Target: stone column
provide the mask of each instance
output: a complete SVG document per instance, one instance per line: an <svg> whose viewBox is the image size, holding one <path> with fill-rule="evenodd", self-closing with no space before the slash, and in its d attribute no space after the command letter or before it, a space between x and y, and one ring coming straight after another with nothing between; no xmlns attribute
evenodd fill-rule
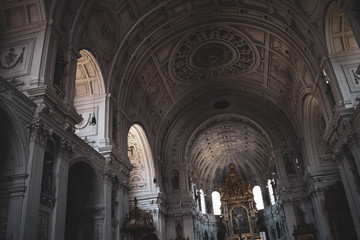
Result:
<svg viewBox="0 0 360 240"><path fill-rule="evenodd" d="M342 147L335 157L335 160L338 165L339 170L344 187L352 216L358 239L360 239L360 197L358 188L359 188L356 176L354 176L354 172L352 170L355 166L350 162L354 161L353 158L346 147Z"/></svg>
<svg viewBox="0 0 360 240"><path fill-rule="evenodd" d="M183 226L184 238L190 240L194 240L195 238L194 225L194 221L193 217L191 213L185 213L183 216Z"/></svg>
<svg viewBox="0 0 360 240"><path fill-rule="evenodd" d="M292 201L291 199L283 199L284 212L285 214L287 227L288 229L288 239L291 240L295 240L295 239L292 235L294 227L297 225L296 217Z"/></svg>
<svg viewBox="0 0 360 240"><path fill-rule="evenodd" d="M125 213L123 205L124 205L124 193L125 189L123 186L123 184L119 184L118 191L117 189L118 199L118 208L116 216L118 221L118 223L116 229L117 234L115 234L119 237L114 239L120 239L119 232L120 234L120 229L124 222L125 218Z"/></svg>
<svg viewBox="0 0 360 240"><path fill-rule="evenodd" d="M105 211L106 209L103 207L96 207L94 210L94 218L93 216L94 224L94 232L93 234L94 238L92 239L97 240L103 240L107 239L103 237L105 237L104 229ZM107 234L110 234L111 236L111 232ZM110 229L111 231L111 228ZM111 237L110 238L111 240Z"/></svg>
<svg viewBox="0 0 360 240"><path fill-rule="evenodd" d="M103 203L105 208L104 213L103 236L102 234L104 240L110 240L112 239L111 235L112 231L112 190L113 180L115 179L115 175L111 173L110 169L103 175L104 203Z"/></svg>
<svg viewBox="0 0 360 240"><path fill-rule="evenodd" d="M352 156L349 158L348 159L351 166L351 169L354 174L358 176L360 173L360 160L359 162L360 156L360 146L358 136L355 132L351 126L352 133L353 134L349 135L346 142L348 150L351 152ZM359 161L355 161L356 158ZM356 186L359 188L360 190L360 186Z"/></svg>
<svg viewBox="0 0 360 240"><path fill-rule="evenodd" d="M166 239L166 208L165 204L166 204L162 197L159 194L157 202L158 206L157 217L157 225L159 234L158 237L160 239Z"/></svg>
<svg viewBox="0 0 360 240"><path fill-rule="evenodd" d="M314 212L318 229L319 239L320 240L329 240L333 239L329 223L329 218L325 208L325 196L326 188L318 186L314 186L310 194L312 202L313 207L315 212Z"/></svg>
<svg viewBox="0 0 360 240"><path fill-rule="evenodd" d="M13 240L18 239L35 240L37 237L37 230L38 218L39 214L40 202L41 187L43 166L45 151L46 142L49 135L49 130L45 126L40 120L36 120L27 126L27 128L30 138L29 151L28 172L29 176L26 183L27 185L27 191L24 198L23 209L21 217L21 223L20 238L12 238ZM6 237L10 239L11 235ZM8 233L10 234L10 230Z"/></svg>
<svg viewBox="0 0 360 240"><path fill-rule="evenodd" d="M69 166L69 162L72 150L70 145L65 139L61 139L60 144L60 150L59 155L56 162L55 179L55 184L56 188L55 197L56 200L54 205L52 217L52 221L50 233L50 239L59 240L64 240L65 234L66 215L67 197L68 178Z"/></svg>
<svg viewBox="0 0 360 240"><path fill-rule="evenodd" d="M119 227L120 235L122 235L121 233L121 229L120 229L124 222L126 217L129 213L129 196L130 186L125 182L121 181L120 187L119 190Z"/></svg>
<svg viewBox="0 0 360 240"><path fill-rule="evenodd" d="M7 221L6 230L7 236L6 234L6 239L20 239L19 233L20 233L21 214L24 201L25 191L26 193L26 187L24 184L26 177L26 175L15 175L17 176L12 176L12 181L13 183L10 189L8 190L9 194L9 203L7 211Z"/></svg>

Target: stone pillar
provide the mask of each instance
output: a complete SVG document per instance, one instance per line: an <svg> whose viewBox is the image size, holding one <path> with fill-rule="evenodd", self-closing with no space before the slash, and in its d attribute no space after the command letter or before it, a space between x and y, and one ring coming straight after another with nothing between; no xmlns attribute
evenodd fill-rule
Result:
<svg viewBox="0 0 360 240"><path fill-rule="evenodd" d="M288 229L288 239L291 240L295 240L295 239L292 234L293 232L294 227L297 225L296 217L292 201L291 199L283 199L284 212L285 214L287 227Z"/></svg>
<svg viewBox="0 0 360 240"><path fill-rule="evenodd" d="M27 185L27 191L24 198L23 209L21 217L21 223L20 238L12 238L13 239L19 239L34 240L37 238L38 220L40 205L40 201L41 187L43 166L45 151L46 142L49 135L49 131L40 120L36 120L27 126L27 128L30 138L29 151L28 172L29 176L26 183ZM6 237L11 239L11 235ZM10 234L10 231L7 233Z"/></svg>
<svg viewBox="0 0 360 240"><path fill-rule="evenodd" d="M120 233L120 229L123 224L125 220L125 216L124 205L124 193L125 189L123 185L121 184L120 183L117 191L118 197L118 208L116 216L117 216L118 222L116 229L117 234L115 234L119 236L119 237L114 239L120 239L119 233Z"/></svg>
<svg viewBox="0 0 360 240"><path fill-rule="evenodd" d="M112 230L112 189L113 181L115 176L109 171L103 175L104 203L103 203L105 208L104 213L103 236L102 234L104 240L111 240L112 238L111 236Z"/></svg>
<svg viewBox="0 0 360 240"><path fill-rule="evenodd" d="M94 213L94 218L93 216L94 224L94 228L93 239L96 240L105 240L104 235L105 237L104 228L105 212L105 208L103 207L96 207ZM111 234L111 233L112 232L108 233Z"/></svg>
<svg viewBox="0 0 360 240"><path fill-rule="evenodd" d="M359 175L360 173L360 146L358 137L354 130L352 129L353 134L348 136L347 141L347 146L352 155L351 158L348 158L349 162L350 163L352 172L356 175ZM360 186L357 186L358 189L360 189ZM359 160L357 161L353 160L355 159Z"/></svg>
<svg viewBox="0 0 360 240"><path fill-rule="evenodd" d="M56 199L53 210L52 221L50 233L50 239L59 240L64 240L65 234L66 215L67 197L68 177L69 167L69 163L71 151L71 147L65 139L62 139L60 143L60 153L58 157L56 162L55 179L56 192L55 193L55 199Z"/></svg>
<svg viewBox="0 0 360 240"><path fill-rule="evenodd" d="M310 192L313 208L314 206L314 212L318 229L319 240L329 240L333 239L329 223L329 218L325 208L325 194L326 188L315 186L314 187L311 193Z"/></svg>
<svg viewBox="0 0 360 240"><path fill-rule="evenodd" d="M159 235L158 236L159 239L166 239L166 209L165 202L159 194L157 202L158 206L157 217L157 226Z"/></svg>
<svg viewBox="0 0 360 240"><path fill-rule="evenodd" d="M26 187L24 184L26 177L26 175L22 175L18 176L12 176L12 181L13 183L11 187L8 191L9 193L9 203L7 211L7 224L6 228L7 232L6 239L20 239L19 233L20 233L21 214L24 201L25 191L26 193Z"/></svg>
<svg viewBox="0 0 360 240"><path fill-rule="evenodd" d="M129 193L130 187L127 183L123 182L122 182L119 193L120 197L119 196L120 201L119 206L119 219L120 217L119 225L120 235L122 235L121 233L121 229L120 229L124 222L127 215L128 217L129 213Z"/></svg>
<svg viewBox="0 0 360 240"><path fill-rule="evenodd" d="M354 164L350 163L355 160L353 160L351 154L349 154L349 150L344 147L336 154L335 159L338 166L339 170L346 194L352 216L358 239L360 239L360 197L358 189L358 184L356 178L352 169L354 169Z"/></svg>
<svg viewBox="0 0 360 240"><path fill-rule="evenodd" d="M191 213L187 213L183 215L183 226L184 238L190 240L194 240L195 238L194 225L194 221L193 217Z"/></svg>

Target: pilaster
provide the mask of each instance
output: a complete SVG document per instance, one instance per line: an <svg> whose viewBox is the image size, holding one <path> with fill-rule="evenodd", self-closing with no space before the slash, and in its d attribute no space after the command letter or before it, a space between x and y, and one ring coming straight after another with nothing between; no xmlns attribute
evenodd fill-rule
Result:
<svg viewBox="0 0 360 240"><path fill-rule="evenodd" d="M287 228L289 232L288 236L289 240L294 240L296 239L292 236L292 232L295 227L297 224L296 217L293 205L292 199L287 199L289 200L283 200L284 211L286 218L286 220Z"/></svg>
<svg viewBox="0 0 360 240"><path fill-rule="evenodd" d="M112 204L114 204L112 200L112 194L113 182L115 181L116 177L111 171L109 168L103 175L103 186L104 194L103 192L104 199L104 203L103 203L105 207L104 212L103 236L103 238L101 239L107 240L111 240L112 238L111 234L112 222L112 211L113 207ZM106 158L106 165L111 160L110 158Z"/></svg>
<svg viewBox="0 0 360 240"><path fill-rule="evenodd" d="M24 205L24 198L26 191L26 187L24 184L25 180L27 177L27 175L18 175L10 177L12 178L12 185L8 191L9 193L9 202L7 216L7 224L6 228L7 232L6 239L20 239L19 233L20 233L21 215L22 209Z"/></svg>
<svg viewBox="0 0 360 240"><path fill-rule="evenodd" d="M35 240L37 233L37 228L40 204L41 184L42 178L42 174L45 150L47 139L51 131L39 120L37 119L27 126L28 133L30 138L29 151L28 171L29 177L27 180L27 191L25 195L23 207L24 211L22 212L21 221L21 228L20 235L19 239Z"/></svg>
<svg viewBox="0 0 360 240"><path fill-rule="evenodd" d="M359 201L360 203L359 186L359 180L354 173L354 165L352 162L354 161L353 156L350 155L346 145L343 145L335 155L335 160L338 166L341 177L344 187L352 216L358 239L360 239L360 208Z"/></svg>
<svg viewBox="0 0 360 240"><path fill-rule="evenodd" d="M316 222L318 227L319 234L319 240L329 240L333 239L329 223L329 217L325 208L325 193L327 189L327 188L323 186L319 186L319 184L314 184L309 191L309 194L311 198L315 213Z"/></svg>
<svg viewBox="0 0 360 240"><path fill-rule="evenodd" d="M50 239L59 240L63 240L65 236L66 211L67 199L68 176L69 168L69 163L71 156L72 149L69 143L66 139L62 138L60 141L60 150L57 158L55 170L55 180L56 186L55 198L56 200L54 205L52 221L51 230L50 229L51 235Z"/></svg>

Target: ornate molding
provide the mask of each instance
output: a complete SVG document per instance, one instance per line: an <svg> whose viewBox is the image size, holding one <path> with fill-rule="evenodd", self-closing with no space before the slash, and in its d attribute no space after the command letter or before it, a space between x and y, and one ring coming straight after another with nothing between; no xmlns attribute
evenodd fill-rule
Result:
<svg viewBox="0 0 360 240"><path fill-rule="evenodd" d="M175 59L173 65L174 74L180 79L186 81L202 81L227 76L232 76L242 74L254 66L255 62L255 52L245 38L235 31L223 27L213 26L209 26L190 35L179 45L175 53Z"/></svg>
<svg viewBox="0 0 360 240"><path fill-rule="evenodd" d="M52 134L52 130L45 125L40 119L36 119L26 126L26 129L31 142L37 142L44 146L46 146L46 144L48 137Z"/></svg>
<svg viewBox="0 0 360 240"><path fill-rule="evenodd" d="M347 136L345 141L337 150L334 154L334 157L333 157L336 163L339 164L343 159L345 157L349 158L351 155L351 148L353 145L357 145L359 148L359 135L355 133L352 133Z"/></svg>
<svg viewBox="0 0 360 240"><path fill-rule="evenodd" d="M315 186L313 185L307 189L307 192L309 196L311 196L324 195L325 193L329 188L328 186Z"/></svg>
<svg viewBox="0 0 360 240"><path fill-rule="evenodd" d="M10 48L8 53L1 59L0 59L0 68L8 70L14 68L18 63L22 63L23 61L24 52L26 48L24 47L22 47L22 52L16 54L15 52L15 48ZM2 62L1 60L5 60L5 62ZM18 56L18 54L19 54L21 55ZM16 60L17 55L18 57ZM1 52L0 54L1 56Z"/></svg>
<svg viewBox="0 0 360 240"><path fill-rule="evenodd" d="M60 148L60 152L67 158L70 159L73 149L72 145L70 143L66 138L62 137L60 140L59 144Z"/></svg>

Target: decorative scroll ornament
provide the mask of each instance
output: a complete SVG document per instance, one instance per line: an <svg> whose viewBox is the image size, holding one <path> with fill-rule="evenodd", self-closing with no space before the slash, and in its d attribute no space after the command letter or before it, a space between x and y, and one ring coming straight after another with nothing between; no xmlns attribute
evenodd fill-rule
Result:
<svg viewBox="0 0 360 240"><path fill-rule="evenodd" d="M360 64L355 72L354 71L353 69L352 71L354 77L354 80L355 84L359 84L360 76Z"/></svg>
<svg viewBox="0 0 360 240"><path fill-rule="evenodd" d="M15 58L19 55L15 53L15 49L14 48L10 48L8 54L3 57L0 61L0 68L5 69L11 69L15 67L18 63L22 63L23 62L23 58L25 49L25 47L22 47L22 51L18 58L17 59ZM4 62L2 61L5 60ZM1 52L0 54L1 56Z"/></svg>

